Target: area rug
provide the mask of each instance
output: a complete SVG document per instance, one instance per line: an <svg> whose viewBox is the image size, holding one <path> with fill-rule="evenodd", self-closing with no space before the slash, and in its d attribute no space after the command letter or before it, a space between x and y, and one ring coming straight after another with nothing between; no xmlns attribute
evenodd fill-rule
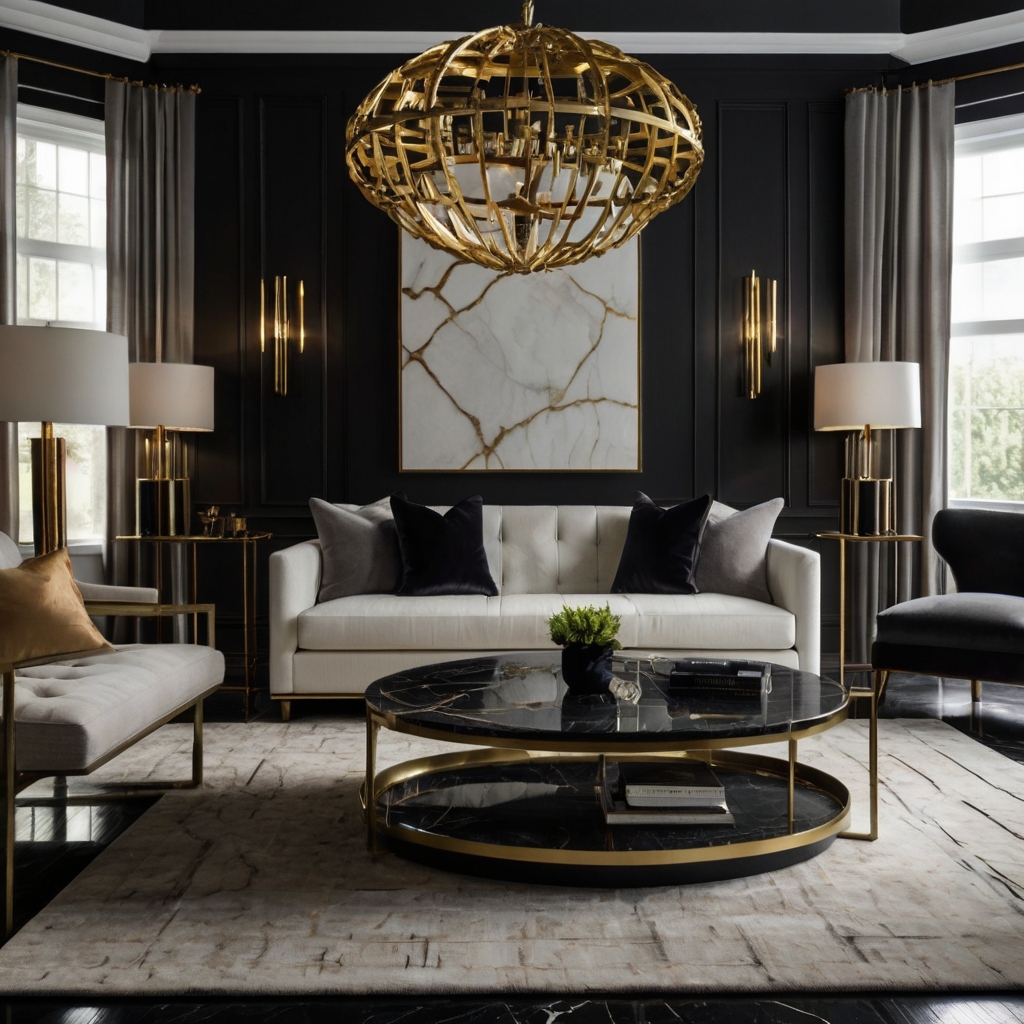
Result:
<svg viewBox="0 0 1024 1024"><path fill-rule="evenodd" d="M792 868L732 881L653 889L597 890L495 882L429 869L386 854L373 862L367 854L357 795L363 765L364 729L358 720L321 718L284 723L208 725L206 789L164 796L0 952L0 990L10 993L145 995L220 994L667 993L1020 988L1024 978L1024 768L935 720L898 720L881 722L882 836L876 843L839 840L821 856ZM830 771L852 786L858 828L865 823L866 723L850 722L800 745L800 760ZM170 725L107 767L107 777L187 774L189 728ZM381 764L444 749L443 745L382 732Z"/></svg>

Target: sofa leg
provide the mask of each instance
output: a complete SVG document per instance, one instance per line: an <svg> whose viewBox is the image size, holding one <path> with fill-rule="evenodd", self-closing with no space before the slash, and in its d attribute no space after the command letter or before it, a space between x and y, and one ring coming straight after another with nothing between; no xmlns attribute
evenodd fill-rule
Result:
<svg viewBox="0 0 1024 1024"><path fill-rule="evenodd" d="M291 701L284 700L286 701L280 701L281 717L283 722L289 722L291 717Z"/></svg>
<svg viewBox="0 0 1024 1024"><path fill-rule="evenodd" d="M973 703L978 703L981 699L981 681L977 679L971 679L971 698Z"/></svg>

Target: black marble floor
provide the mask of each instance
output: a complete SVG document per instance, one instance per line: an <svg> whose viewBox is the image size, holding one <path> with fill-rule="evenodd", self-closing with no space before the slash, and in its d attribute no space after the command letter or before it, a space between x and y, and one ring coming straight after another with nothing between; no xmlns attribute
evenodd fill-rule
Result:
<svg viewBox="0 0 1024 1024"><path fill-rule="evenodd" d="M423 1000L377 999L283 1001L279 1000L194 1002L186 1000L155 1003L124 1001L73 1005L48 1001L19 1000L8 1008L7 1024L128 1024L223 1024L242 1020L256 1024L680 1024L815 1024L1021 1024L1024 1020L1024 998L1011 994L966 996L831 996L826 999L784 995L774 999L658 999L630 1000L595 997L486 1000L461 997Z"/></svg>
<svg viewBox="0 0 1024 1024"><path fill-rule="evenodd" d="M0 1002L8 1024L119 1024L138 1021L150 1024L215 1024L239 1020L271 1024L534 1024L654 1024L679 1021L698 1024L906 1024L1024 1024L1024 993L999 994L873 995L781 995L774 998L654 999L518 997L509 1001L467 997L415 1000L388 999L248 1000L91 1001L87 1003L19 998ZM69 808L19 808L17 813L19 890L18 917L20 924L32 917L150 805L146 800ZM972 710L969 682L912 676L894 676L880 714L884 717L936 717L1014 760L1024 763L1024 687L984 684L982 705ZM309 702L293 704L293 716L328 714L362 716L360 703ZM211 701L206 716L211 721L242 721L240 695L224 694ZM260 694L248 718L274 720L279 712Z"/></svg>

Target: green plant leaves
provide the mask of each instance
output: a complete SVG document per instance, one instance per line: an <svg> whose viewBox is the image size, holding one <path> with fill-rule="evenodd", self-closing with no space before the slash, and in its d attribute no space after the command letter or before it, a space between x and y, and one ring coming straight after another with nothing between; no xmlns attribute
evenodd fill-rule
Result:
<svg viewBox="0 0 1024 1024"><path fill-rule="evenodd" d="M615 638L621 624L621 618L611 613L609 604L602 608L591 605L574 608L564 605L562 611L552 616L548 621L552 641L561 646L574 642L589 644L599 644L620 649L622 644Z"/></svg>

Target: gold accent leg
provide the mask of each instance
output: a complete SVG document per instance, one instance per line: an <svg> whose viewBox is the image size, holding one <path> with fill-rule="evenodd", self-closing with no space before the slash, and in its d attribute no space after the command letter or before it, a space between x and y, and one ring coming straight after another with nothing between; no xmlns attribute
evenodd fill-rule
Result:
<svg viewBox="0 0 1024 1024"><path fill-rule="evenodd" d="M289 722L291 717L291 701L285 700L279 702L280 706L282 722Z"/></svg>
<svg viewBox="0 0 1024 1024"><path fill-rule="evenodd" d="M196 704L194 710L192 761L192 785L197 788L202 788L203 782L203 700L199 700Z"/></svg>
<svg viewBox="0 0 1024 1024"><path fill-rule="evenodd" d="M4 835L3 854L4 886L4 941L10 938L13 932L15 817L15 734L14 701L15 676L13 670L4 673L3 682L4 767L3 792Z"/></svg>
<svg viewBox="0 0 1024 1024"><path fill-rule="evenodd" d="M971 679L971 695L972 703L978 703L981 699L981 681L977 679Z"/></svg>
<svg viewBox="0 0 1024 1024"><path fill-rule="evenodd" d="M791 738L788 742L788 824L789 834L794 834L795 800L795 768L797 757L797 741Z"/></svg>
<svg viewBox="0 0 1024 1024"><path fill-rule="evenodd" d="M873 841L877 840L879 833L879 788L878 765L878 708L880 696L884 690L889 674L888 670L876 669L873 675L873 683L871 691L859 691L857 696L870 700L869 738L869 784L870 828L868 832L859 832L845 831L839 833L839 837L844 838Z"/></svg>
<svg viewBox="0 0 1024 1024"><path fill-rule="evenodd" d="M839 544L839 640L840 647L839 656L839 680L841 687L845 687L845 637L846 615L846 578L845 538L840 537Z"/></svg>
<svg viewBox="0 0 1024 1024"><path fill-rule="evenodd" d="M367 829L367 847L371 855L375 857L378 851L377 834L375 779L375 768L377 735L379 728L379 723L368 709L367 715L366 750L366 769L364 785L366 819Z"/></svg>

